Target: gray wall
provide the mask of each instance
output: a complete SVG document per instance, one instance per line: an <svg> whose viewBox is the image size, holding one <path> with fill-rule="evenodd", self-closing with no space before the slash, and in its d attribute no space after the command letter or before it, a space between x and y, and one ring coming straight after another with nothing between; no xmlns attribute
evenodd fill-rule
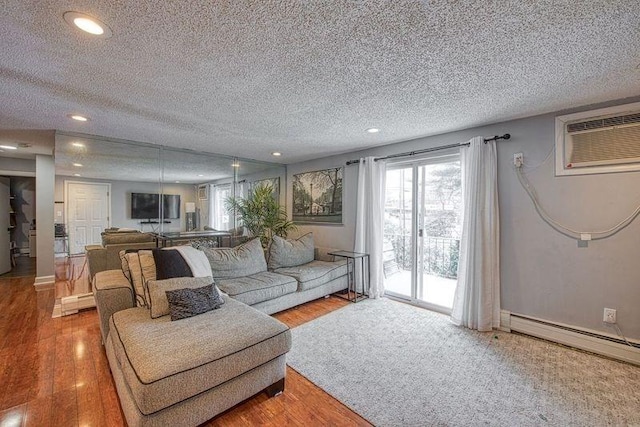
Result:
<svg viewBox="0 0 640 427"><path fill-rule="evenodd" d="M50 278L52 283L54 278L54 215L55 167L53 157L45 155L36 155L36 193L38 209L36 211L36 224L37 228L36 245L36 283Z"/></svg>
<svg viewBox="0 0 640 427"><path fill-rule="evenodd" d="M64 180L79 182L103 182L111 184L111 225L115 227L122 227L138 229L145 231L152 231L151 225L144 225L143 229L140 220L130 218L130 196L132 192L147 193L159 193L161 186L157 183L122 181L96 180L81 178L61 176L56 176L56 183L55 190L56 200L60 201L64 201ZM190 184L163 184L163 190L164 194L179 194L181 205L180 219L172 219L170 224L163 224L163 231L184 231L186 228L185 202L196 202L195 186ZM153 225L156 229L159 225Z"/></svg>
<svg viewBox="0 0 640 427"><path fill-rule="evenodd" d="M377 148L365 151L288 165L287 207L291 215L291 190L292 174L343 165L345 161L367 155L380 156L465 141L477 135L490 136L510 132L512 140L498 142L499 192L501 223L501 287L502 309L539 318L613 334L616 332L602 323L603 307L616 308L620 328L627 337L640 340L640 218L611 238L592 242L585 248L578 248L577 241L557 233L541 220L517 179L513 165L513 153L522 152L530 179L535 187L543 205L554 218L577 229L606 229L627 217L640 203L640 172L566 177L554 177L554 156L534 170L530 169L545 160L554 147L555 115L605 106L600 105L506 122ZM355 201L357 166L347 166L345 170L343 204L343 226L300 226L298 235L312 231L318 245L352 249L354 243ZM618 104L638 101L637 97L605 105Z"/></svg>

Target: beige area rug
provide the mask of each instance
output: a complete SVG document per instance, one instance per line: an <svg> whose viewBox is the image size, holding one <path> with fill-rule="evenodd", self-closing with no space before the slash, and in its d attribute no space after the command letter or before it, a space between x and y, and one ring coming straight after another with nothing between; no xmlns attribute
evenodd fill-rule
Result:
<svg viewBox="0 0 640 427"><path fill-rule="evenodd" d="M522 335L503 333L479 333L452 325L446 316L386 299L365 301L350 305L293 329L293 347L287 358L290 366L372 423L379 426L471 426L480 425L513 426L575 426L640 425L640 367L607 359Z"/></svg>

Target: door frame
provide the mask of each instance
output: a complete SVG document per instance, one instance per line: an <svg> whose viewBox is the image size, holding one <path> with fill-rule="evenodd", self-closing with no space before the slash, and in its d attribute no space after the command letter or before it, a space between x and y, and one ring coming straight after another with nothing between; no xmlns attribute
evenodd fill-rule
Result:
<svg viewBox="0 0 640 427"><path fill-rule="evenodd" d="M418 286L424 286L424 283L418 283L418 280L422 281L422 277L419 277L419 271L422 267L422 262L419 251L421 250L419 243L420 215L418 204L419 198L424 195L419 186L421 182L419 178L419 167L424 166L445 163L460 160L460 153L458 148L451 151L449 150L428 157L405 159L387 163L386 171L407 168L411 168L412 178L412 202L411 247L412 264L413 266L411 273L411 295L408 296L385 291L385 295L391 299L407 303L434 311L449 315L451 314L451 309L446 307L427 302L418 298Z"/></svg>
<svg viewBox="0 0 640 427"><path fill-rule="evenodd" d="M112 195L111 183L107 182L81 181L73 180L64 180L64 216L65 214L64 223L67 231L69 244L70 246L72 239L72 231L68 225L69 223L69 210L70 200L69 198L70 194L69 190L69 186L73 184L90 185L104 186L107 187L107 227L111 227L111 220L112 216L111 207L111 193Z"/></svg>

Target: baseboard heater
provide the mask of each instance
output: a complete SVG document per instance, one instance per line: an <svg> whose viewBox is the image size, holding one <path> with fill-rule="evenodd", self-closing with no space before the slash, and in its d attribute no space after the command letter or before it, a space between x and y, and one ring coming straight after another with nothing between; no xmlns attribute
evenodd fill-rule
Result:
<svg viewBox="0 0 640 427"><path fill-rule="evenodd" d="M501 329L529 335L576 348L635 364L640 366L640 343L630 341L635 347L629 346L624 340L612 335L608 335L595 331L552 322L506 311L501 312Z"/></svg>
<svg viewBox="0 0 640 427"><path fill-rule="evenodd" d="M78 313L81 310L95 307L96 305L94 297L92 293L86 293L88 294L75 295L61 298L60 300L55 303L52 316L54 318L65 316Z"/></svg>

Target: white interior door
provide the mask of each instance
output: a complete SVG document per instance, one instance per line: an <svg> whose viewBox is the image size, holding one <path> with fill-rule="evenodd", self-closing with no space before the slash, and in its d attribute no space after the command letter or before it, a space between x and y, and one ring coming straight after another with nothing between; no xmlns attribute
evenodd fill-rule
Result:
<svg viewBox="0 0 640 427"><path fill-rule="evenodd" d="M10 246L10 234L9 230L10 222L10 213L11 209L10 202L10 182L9 178L2 177L0 180L0 256L0 274L1 274L11 271Z"/></svg>
<svg viewBox="0 0 640 427"><path fill-rule="evenodd" d="M67 225L69 237L69 246L71 254L83 253L86 245L101 244L101 233L104 229L109 227L110 215L110 184L102 183L88 183L66 182Z"/></svg>

